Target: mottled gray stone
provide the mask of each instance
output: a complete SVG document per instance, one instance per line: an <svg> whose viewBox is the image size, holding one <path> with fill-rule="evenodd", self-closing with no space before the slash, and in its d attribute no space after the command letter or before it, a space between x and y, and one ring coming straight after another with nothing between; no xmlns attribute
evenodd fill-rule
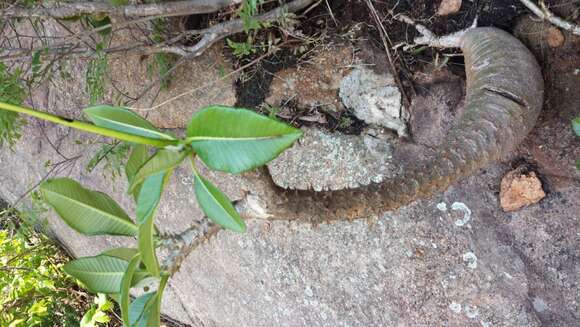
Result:
<svg viewBox="0 0 580 327"><path fill-rule="evenodd" d="M580 325L580 251L580 186L576 172L558 169L560 181L553 175L546 174L547 196L539 203L508 215L499 209L497 192L502 175L510 169L508 165L494 164L428 200L420 200L376 219L337 222L314 226L300 222L249 220L247 234L223 232L193 252L169 284L163 306L164 313L193 326L573 326ZM88 174L83 168L96 148L95 137L32 120L14 151L0 149L0 197L12 202L47 174L46 161L58 162L65 157L83 156L72 164L61 166L53 175L73 177L91 188L110 193L128 212L133 213L132 202L125 192L126 184L123 178L103 179L101 170ZM269 167L274 177L289 168L294 184L323 189L338 180L341 187L366 183L390 158L400 164L395 148L383 145L384 136L376 135L381 142L365 137L348 137L307 130L307 141L314 148L313 134L325 139L316 156L306 148L287 157ZM188 168L180 166L169 186L159 211L158 226L163 232L179 232L202 215L194 200ZM54 234L76 255L94 255L109 247L135 244L131 238L81 236L50 214L49 221ZM84 89L70 85L66 95L47 86L33 97L40 108L50 105L55 112L76 117ZM205 172L234 200L242 199L249 192L259 197L261 192L247 175L226 177L222 174ZM548 138L570 146L575 145L569 121L541 125L537 128L542 143ZM536 154L543 172L556 162L558 167L573 167L574 156L550 152L551 162ZM325 166L298 169L284 163L292 162L295 167L328 157ZM167 116L167 126L180 125L188 114ZM318 173L325 168L334 175L320 177L324 183L313 186ZM298 173L306 174L311 180L295 178ZM417 156L410 151L405 160L413 160ZM539 146L526 146L533 155ZM184 110L195 110L183 103ZM367 167L361 157L371 161Z"/></svg>
<svg viewBox="0 0 580 327"><path fill-rule="evenodd" d="M494 326L537 326L550 321L570 326L579 323L576 313L580 311L579 266L575 260L580 248L580 222L578 218L580 185L574 184L559 188L537 204L512 214L501 213L495 191L507 167L497 165L488 168L486 172L468 179L430 200L422 200L376 220L343 221L315 226L298 222L248 221L249 231L243 235L223 232L193 253L171 281L164 306L164 313L194 326L375 326L428 326L437 325L458 326L487 325ZM42 135L39 124L33 123L25 130L29 137L18 144L14 152L2 151L0 155L0 196L12 202L45 174L45 160L58 161L58 156ZM199 214L184 167L179 169L169 188L158 217L158 226L165 231L178 231L187 227ZM52 215L50 225L59 239L77 255L94 255L109 247L132 244L134 239L80 236ZM125 183L122 178L111 180L103 179L100 171L89 174L82 171L87 159L82 159L73 166L59 171L57 175L74 177L92 188L108 192L132 213L130 199L124 192ZM45 126L46 135L56 144L61 144L59 151L69 157L90 151L91 147L74 144L75 138L85 142L91 137L56 127ZM211 177L234 199L241 197L241 190L250 188L243 177L222 180L219 175ZM534 298L541 298L545 306L540 305Z"/></svg>
<svg viewBox="0 0 580 327"><path fill-rule="evenodd" d="M341 81L339 95L344 105L348 108L353 110L355 116L369 124L372 124L394 130L401 136L406 135L406 122L408 118L401 103L401 94L391 74L378 74L371 70L363 67L355 69Z"/></svg>
<svg viewBox="0 0 580 327"><path fill-rule="evenodd" d="M269 164L268 169L275 183L281 187L293 189L335 190L355 187L381 181L394 175L400 169L394 164L392 144L388 141L394 139L387 134L382 135L376 131L370 131L360 136L332 133L312 128L303 128L304 136L295 145Z"/></svg>
<svg viewBox="0 0 580 327"><path fill-rule="evenodd" d="M539 249L534 235L527 234L525 243L516 242L503 232L514 228L513 233L519 233L518 223L527 226L530 218L544 231L542 208L521 211L521 218L509 218L497 208L497 197L491 189L483 185L496 184L504 167L496 166L489 172L469 179L430 200L422 200L376 220L343 221L315 226L297 222L276 222L250 221L248 235L222 233L194 253L174 278L176 283L190 287L177 290L187 309L211 326L527 326L542 326L540 315L559 314L562 325L573 325L579 305L578 285L571 283L579 266L569 261L554 248L546 253L559 268L558 276L566 275L570 283L562 284L555 279L551 294L564 294L563 299L551 298L539 313L530 296L536 287L532 275L550 268L537 266L537 271L529 270L530 257L521 253L521 248ZM464 218L466 211L438 209L437 203L446 203L449 208L455 203L461 203L471 210L470 221L459 227L454 222ZM577 253L578 238L571 235L557 248ZM565 215L560 217L560 224L578 231L579 221L574 217ZM571 199L580 189L576 187L562 192L561 198ZM546 205L560 202L556 196L546 200ZM580 206L576 203L567 212L577 212Z"/></svg>

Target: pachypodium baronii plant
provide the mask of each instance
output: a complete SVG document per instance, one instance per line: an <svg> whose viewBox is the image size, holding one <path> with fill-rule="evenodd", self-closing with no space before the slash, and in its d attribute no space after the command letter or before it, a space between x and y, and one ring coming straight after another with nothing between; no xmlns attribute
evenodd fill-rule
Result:
<svg viewBox="0 0 580 327"><path fill-rule="evenodd" d="M170 274L161 267L156 254L157 234L154 217L164 189L174 169L188 158L195 178L193 185L198 204L210 220L226 229L244 233L246 225L228 198L196 169L195 158L199 158L210 169L236 174L251 170L271 161L303 135L300 130L249 110L220 106L209 106L196 113L188 124L185 138L179 138L159 130L139 115L125 108L101 105L85 109L85 113L92 123L78 121L8 103L0 103L0 109L32 116L66 126L132 143L132 151L125 168L129 184L129 192L137 204L134 221L109 195L88 189L70 178L55 178L42 183L40 189L45 200L70 227L85 235L115 235L137 237L136 248L115 248L93 257L85 257L74 260L65 265L65 271L78 279L91 291L110 295L119 300L124 326L159 326L162 295ZM148 292L131 301L130 289L150 284L158 285L156 289ZM150 148L156 149L150 154Z"/></svg>

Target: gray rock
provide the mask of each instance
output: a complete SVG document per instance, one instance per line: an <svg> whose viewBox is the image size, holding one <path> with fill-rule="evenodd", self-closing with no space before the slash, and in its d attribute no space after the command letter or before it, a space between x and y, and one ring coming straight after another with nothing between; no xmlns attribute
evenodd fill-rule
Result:
<svg viewBox="0 0 580 327"><path fill-rule="evenodd" d="M171 279L163 304L163 312L192 326L538 326L542 325L575 326L580 325L580 264L580 221L578 217L580 188L576 175L560 168L566 182L556 183L551 175L545 175L550 191L541 202L508 215L499 209L497 193L502 175L510 168L506 165L496 164L429 199L421 200L376 219L337 222L315 226L300 222L250 220L247 234L220 233L189 256L179 272ZM79 159L60 164L52 176L69 176L92 188L109 193L129 212L133 211L132 202L125 192L125 179L104 179L101 170L88 174L83 168L96 148L95 137L32 120L15 150L0 149L0 196L12 202L47 175L46 161L56 162L82 155ZM281 176L287 168L293 174L277 182L314 187L317 177L323 181L317 188L331 187L334 178L343 187L361 184L376 177L378 166L387 166L389 152L398 164L397 149L372 138L339 136L307 129L307 147L269 166L272 176ZM190 175L186 167L180 167L169 185L157 218L159 228L165 232L179 232L201 216L192 194ZM93 255L107 248L135 244L131 238L81 236L51 214L48 221L54 233L76 256ZM71 95L47 85L34 98L38 107L53 106L54 112L79 117L83 87L70 85L66 88ZM261 196L261 191L252 180L259 173L234 176L204 172L235 201L244 198L248 192ZM561 142L564 128L551 122L538 128L544 136ZM176 114L166 116L168 127L181 125L189 113L179 116L180 108L176 107ZM301 163L320 160L320 155L329 156L326 165L299 169ZM318 156L308 152L318 138L323 146L316 148ZM573 137L565 120L566 140ZM179 103L183 110L196 110L186 103ZM316 175L325 169L334 177ZM417 157L414 153L406 151L408 161ZM299 173L306 174L310 180L295 178ZM573 156L567 166L573 167Z"/></svg>
<svg viewBox="0 0 580 327"><path fill-rule="evenodd" d="M400 169L394 164L392 144L388 140L393 138L388 135L381 135L373 131L362 136L346 135L321 131L314 128L304 128L304 137L296 144L268 165L268 169L275 183L279 186L292 189L335 190L355 187L381 181L394 175Z"/></svg>
<svg viewBox="0 0 580 327"><path fill-rule="evenodd" d="M355 69L342 80L340 88L339 95L343 103L347 108L352 109L356 117L368 123L394 130L401 136L406 136L406 123L408 116L404 111L401 101L401 94L391 74L378 74L369 69L363 67Z"/></svg>

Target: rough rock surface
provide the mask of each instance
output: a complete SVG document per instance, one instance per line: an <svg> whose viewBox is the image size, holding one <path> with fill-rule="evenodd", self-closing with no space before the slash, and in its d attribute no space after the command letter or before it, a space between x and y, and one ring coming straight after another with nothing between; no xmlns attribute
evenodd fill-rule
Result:
<svg viewBox="0 0 580 327"><path fill-rule="evenodd" d="M269 164L268 169L275 183L279 186L292 189L335 190L349 188L354 188L361 185L367 185L373 182L377 183L392 176L399 170L393 159L393 137L387 134L381 135L376 131L370 131L362 136L345 135L338 133L331 133L312 128L304 128L304 138Z"/></svg>
<svg viewBox="0 0 580 327"><path fill-rule="evenodd" d="M391 74L377 74L372 70L362 67L355 69L347 76L341 82L339 95L343 103L347 108L352 109L355 116L369 124L372 124L390 129L395 130L400 137L406 135L406 123L408 116L403 109L401 102L401 94Z"/></svg>
<svg viewBox="0 0 580 327"><path fill-rule="evenodd" d="M352 47L342 46L330 46L330 48L324 48L312 56L312 58L305 62L300 62L296 67L285 69L275 74L270 87L270 93L264 102L273 106L282 106L289 102L295 102L298 106L310 109L319 109L333 111L338 111L343 109L340 99L337 95L340 85L342 79L350 70L355 61Z"/></svg>
<svg viewBox="0 0 580 327"><path fill-rule="evenodd" d="M566 84L557 84L562 93L550 94L548 113L514 156L522 156L538 164L538 172L546 181L546 199L513 213L505 213L500 209L498 195L501 177L511 169L507 164L494 164L430 199L420 200L397 211L385 213L382 217L314 226L300 222L250 220L246 235L222 232L191 255L170 282L163 305L164 313L193 326L544 326L576 326L580 324L580 216L580 174L574 168L574 161L579 154L578 140L570 129L570 117L576 116L580 107L578 97L564 96L566 87L577 90L578 77L572 76L576 62L568 55L563 57L556 77ZM58 162L67 157L84 156L69 164L60 164L53 175L74 177L92 188L111 193L130 213L133 209L122 179L103 179L100 170L88 175L84 170L89 154L97 148L95 137L31 120L15 150L0 149L0 196L12 202L47 174L46 161ZM158 223L160 230L176 232L185 228L200 215L191 188L191 175L184 166L178 169L162 202ZM49 220L55 235L77 255L94 255L107 248L132 243L131 239L80 236L51 215ZM259 192L246 175L229 177L221 174L208 174L235 202L249 192ZM78 107L66 108L71 102L64 102L55 112L79 116ZM48 85L34 97L39 101L59 92ZM357 174L359 166L352 164L342 175ZM84 85L69 88L81 99ZM61 95L72 100L74 95ZM171 115L168 119L183 119Z"/></svg>

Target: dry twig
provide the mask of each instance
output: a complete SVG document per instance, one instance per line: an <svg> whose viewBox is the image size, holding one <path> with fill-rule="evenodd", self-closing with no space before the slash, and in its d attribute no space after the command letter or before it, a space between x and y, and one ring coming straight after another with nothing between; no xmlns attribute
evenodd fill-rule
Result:
<svg viewBox="0 0 580 327"><path fill-rule="evenodd" d="M366 0L367 5L372 14L380 34L387 57L390 66L395 80L402 95L405 103L405 107L408 108L410 107L410 99L406 93L401 81L397 70L393 60L390 47L387 40L388 35L384 26L381 21L377 11L374 6L370 0Z"/></svg>
<svg viewBox="0 0 580 327"><path fill-rule="evenodd" d="M537 16L543 20L547 20L554 25L570 32L576 35L580 35L580 26L576 24L566 21L556 15L549 10L543 0L539 2L540 6L536 5L533 1L529 0L520 0L520 2L530 10Z"/></svg>

